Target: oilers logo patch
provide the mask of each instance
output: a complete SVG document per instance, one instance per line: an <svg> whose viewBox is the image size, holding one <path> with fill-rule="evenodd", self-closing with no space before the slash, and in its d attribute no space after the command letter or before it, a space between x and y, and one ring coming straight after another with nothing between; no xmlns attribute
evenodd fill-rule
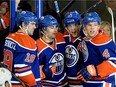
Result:
<svg viewBox="0 0 116 87"><path fill-rule="evenodd" d="M55 53L52 57L49 62L52 63L54 63L56 66L56 70L55 75L58 75L62 73L64 69L64 56L60 53Z"/></svg>
<svg viewBox="0 0 116 87"><path fill-rule="evenodd" d="M79 54L76 48L72 45L67 45L66 48L65 53L66 59L66 63L67 67L73 67L77 62L79 58Z"/></svg>
<svg viewBox="0 0 116 87"><path fill-rule="evenodd" d="M88 51L85 41L83 41L82 44L82 55L84 59L84 61L85 63L88 59Z"/></svg>

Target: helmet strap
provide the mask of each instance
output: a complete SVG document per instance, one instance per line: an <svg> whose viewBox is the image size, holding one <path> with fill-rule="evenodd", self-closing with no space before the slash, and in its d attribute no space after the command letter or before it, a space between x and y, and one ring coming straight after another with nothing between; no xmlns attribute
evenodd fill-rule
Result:
<svg viewBox="0 0 116 87"><path fill-rule="evenodd" d="M49 35L45 34L42 30L41 32L49 42L49 43L54 41L55 40L51 40L48 36Z"/></svg>
<svg viewBox="0 0 116 87"><path fill-rule="evenodd" d="M28 25L25 29L20 26L19 27L21 30L22 31L27 35L28 35L27 29L28 31Z"/></svg>

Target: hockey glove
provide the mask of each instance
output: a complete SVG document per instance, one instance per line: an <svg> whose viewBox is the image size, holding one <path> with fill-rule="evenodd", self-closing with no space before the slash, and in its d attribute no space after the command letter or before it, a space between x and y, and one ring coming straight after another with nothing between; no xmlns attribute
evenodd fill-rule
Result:
<svg viewBox="0 0 116 87"><path fill-rule="evenodd" d="M53 77L56 70L56 66L54 64L50 64L48 65L44 65L42 69L46 77L46 79L51 79Z"/></svg>
<svg viewBox="0 0 116 87"><path fill-rule="evenodd" d="M77 73L77 78L80 79L85 82L89 80L90 80L90 78L94 76L98 76L97 71L94 65L89 65L85 68L84 68Z"/></svg>

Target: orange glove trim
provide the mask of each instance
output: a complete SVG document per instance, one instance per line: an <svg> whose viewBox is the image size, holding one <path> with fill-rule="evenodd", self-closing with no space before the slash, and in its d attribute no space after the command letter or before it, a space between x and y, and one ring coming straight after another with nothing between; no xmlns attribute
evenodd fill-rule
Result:
<svg viewBox="0 0 116 87"><path fill-rule="evenodd" d="M96 70L94 66L95 65L89 65L87 66L87 70L91 75L92 76L97 76Z"/></svg>

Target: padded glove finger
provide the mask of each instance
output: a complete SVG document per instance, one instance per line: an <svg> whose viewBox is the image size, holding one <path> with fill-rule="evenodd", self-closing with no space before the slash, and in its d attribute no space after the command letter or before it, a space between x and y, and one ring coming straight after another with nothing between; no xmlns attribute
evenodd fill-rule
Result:
<svg viewBox="0 0 116 87"><path fill-rule="evenodd" d="M89 80L91 80L89 79L93 76L97 76L96 67L95 69L94 65L89 65L85 68L84 68L77 73L77 78L80 79L85 82Z"/></svg>

